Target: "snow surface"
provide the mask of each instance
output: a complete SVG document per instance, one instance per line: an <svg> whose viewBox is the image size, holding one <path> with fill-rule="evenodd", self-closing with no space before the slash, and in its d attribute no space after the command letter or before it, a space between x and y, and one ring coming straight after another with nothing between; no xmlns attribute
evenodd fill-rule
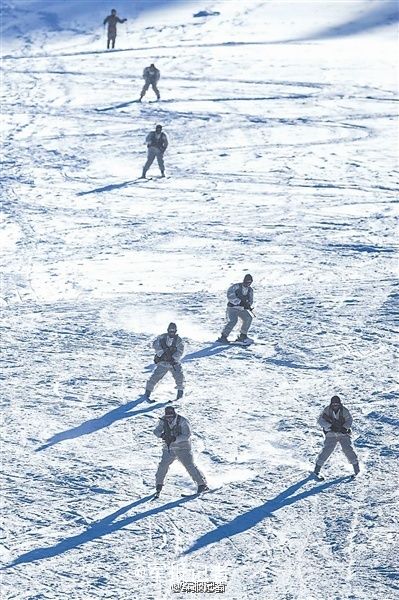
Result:
<svg viewBox="0 0 399 600"><path fill-rule="evenodd" d="M399 597L397 504L398 430L395 341L398 319L397 247L395 224L398 183L397 146L397 3L380 1L302 2L267 1L119 2L114 5L127 23L119 26L116 51L106 52L102 22L112 6L109 2L3 0L2 7L3 162L1 243L2 257L3 508L5 531L3 550L2 597L7 600L212 598L213 594L172 592L172 583L207 581L226 584L225 599L310 600L392 600ZM179 497L194 486L178 464L171 469L160 500L149 503L161 447L151 432L167 401L176 396L171 378L165 378L154 393L155 404L144 403L142 393L152 367L152 340L173 319L187 344L183 366L188 386L179 410L192 421L196 458L215 491L198 500ZM362 474L349 484L350 467L338 450L325 467L326 481L320 484L308 478L323 439L315 420L330 397L338 392L355 417L354 438ZM212 345L223 327L226 288L249 272L253 273L256 315L251 332L261 342L248 349ZM171 139L166 158L167 179L160 181L154 164L149 181L137 181L145 160L145 136L159 121ZM142 85L141 70L152 61L161 69L160 104L149 91L142 104L135 103Z"/></svg>

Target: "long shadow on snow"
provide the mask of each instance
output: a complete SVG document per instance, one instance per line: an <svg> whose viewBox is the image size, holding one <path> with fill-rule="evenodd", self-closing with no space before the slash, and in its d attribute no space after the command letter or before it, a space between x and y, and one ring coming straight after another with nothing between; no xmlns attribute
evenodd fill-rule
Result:
<svg viewBox="0 0 399 600"><path fill-rule="evenodd" d="M124 187L137 181L137 179L133 179L135 180L131 180L116 184L112 184L91 190L90 190L83 192L79 192L75 195L79 196L82 196L94 193L99 193L111 191L115 189L118 189Z"/></svg>
<svg viewBox="0 0 399 600"><path fill-rule="evenodd" d="M206 357L210 357L223 352L235 346L223 345L215 342L208 346L197 351L185 355L181 361L182 363L197 359ZM144 369L145 372L152 371L154 367L154 363L146 365Z"/></svg>
<svg viewBox="0 0 399 600"><path fill-rule="evenodd" d="M348 479L344 476L309 489L294 496L292 495L308 482L312 480L311 475L291 486L274 498L259 506L237 517L231 521L202 536L187 550L182 555L186 555L196 551L206 546L210 545L248 530L255 526L264 519L271 516L275 512L284 507L322 492L335 485Z"/></svg>
<svg viewBox="0 0 399 600"><path fill-rule="evenodd" d="M193 498L182 498L134 515L115 522L118 517L132 509L150 500L154 496L150 495L140 499L123 507L115 512L100 520L94 523L83 532L74 536L64 539L52 546L48 547L38 548L21 555L5 568L10 568L20 564L28 563L60 555L69 550L77 548L91 541L96 540L120 530L131 524L146 518L180 506Z"/></svg>
<svg viewBox="0 0 399 600"><path fill-rule="evenodd" d="M210 357L223 352L237 346L224 344L226 345L215 342L208 346L194 352L188 354L183 357L182 362L188 362L199 358Z"/></svg>
<svg viewBox="0 0 399 600"><path fill-rule="evenodd" d="M103 108L95 108L94 110L97 112L105 112L116 109L121 108L123 108L135 103L140 103L138 99L134 99L136 100L129 101Z"/></svg>
<svg viewBox="0 0 399 600"><path fill-rule="evenodd" d="M294 369L313 370L324 371L329 370L330 367L327 365L316 366L312 366L301 364L296 363L289 359L267 358L263 362L271 364L278 366L281 366Z"/></svg>
<svg viewBox="0 0 399 600"><path fill-rule="evenodd" d="M270 96L258 96L252 97L248 96L240 97L222 97L214 98L210 97L194 98L164 99L159 103L155 101L141 104L145 109L148 104L157 104L157 106L163 105L167 103L178 103L209 102L245 101L279 100L284 99L307 99L313 97L315 94L286 93L288 94L282 94ZM134 100L107 107L93 109L97 112L104 112L116 109L123 108L135 103L138 103L138 100Z"/></svg>
<svg viewBox="0 0 399 600"><path fill-rule="evenodd" d="M155 409L164 407L168 403L161 403L153 404L149 407L144 408L133 412L129 412L133 408L144 401L144 397L140 396L137 400L125 404L113 410L98 418L92 419L85 422L78 426L60 433L56 434L40 447L36 449L37 453L63 441L77 438L95 432L111 425L115 422L122 419L150 412Z"/></svg>

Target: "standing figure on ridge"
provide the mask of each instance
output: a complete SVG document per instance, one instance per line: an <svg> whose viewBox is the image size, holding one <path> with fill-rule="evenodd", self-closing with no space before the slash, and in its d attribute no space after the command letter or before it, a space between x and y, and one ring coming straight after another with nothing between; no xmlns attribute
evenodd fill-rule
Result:
<svg viewBox="0 0 399 600"><path fill-rule="evenodd" d="M236 340L248 346L252 341L247 334L253 319L253 315L251 314L253 301L253 290L251 286L253 279L250 274L246 274L242 283L237 283L230 286L227 291L227 296L228 302L226 311L227 319L227 323L217 341L223 343L229 343L228 337L237 323L238 319L242 320L240 333Z"/></svg>
<svg viewBox="0 0 399 600"><path fill-rule="evenodd" d="M154 359L156 366L146 385L145 396L149 402L155 402L149 399L156 384L170 371L175 381L177 389L177 395L176 400L180 399L183 395L184 391L184 377L180 360L184 351L184 342L177 334L177 327L175 323L170 323L166 333L160 335L153 341L153 347L156 353Z"/></svg>
<svg viewBox="0 0 399 600"><path fill-rule="evenodd" d="M353 467L354 473L353 478L360 472L358 458L353 448L351 440L351 433L352 417L348 409L343 406L340 398L336 395L332 397L329 405L325 407L318 420L318 424L322 427L325 437L323 448L317 457L314 472L315 477L322 481L325 478L319 475L321 468L333 451L338 443L341 445L342 450L349 462Z"/></svg>
<svg viewBox="0 0 399 600"><path fill-rule="evenodd" d="M160 100L160 94L158 89L157 84L160 78L160 71L156 68L153 63L144 69L143 74L143 79L146 81L142 89L139 100L140 101L142 100L150 86L150 84L156 96L157 100Z"/></svg>
<svg viewBox="0 0 399 600"><path fill-rule="evenodd" d="M162 130L162 126L157 124L155 130L149 133L146 138L146 142L148 150L147 153L147 160L144 166L141 178L145 178L148 171L156 156L161 173L161 177L165 177L165 170L163 156L168 146L168 140L166 134Z"/></svg>
<svg viewBox="0 0 399 600"><path fill-rule="evenodd" d="M115 47L115 43L117 32L117 23L123 23L127 21L127 18L121 19L117 16L117 11L113 8L110 15L105 18L103 23L104 25L108 24L107 39L107 49L109 49L111 44L112 49L116 48Z"/></svg>
<svg viewBox="0 0 399 600"><path fill-rule="evenodd" d="M165 409L165 415L161 417L158 425L154 430L155 435L163 440L163 450L161 459L156 474L156 489L155 496L158 497L162 489L164 480L170 466L176 458L179 460L198 487L197 492L198 494L209 489L205 478L203 474L194 463L190 439L191 435L191 429L189 421L184 417L176 413L175 408L168 405Z"/></svg>

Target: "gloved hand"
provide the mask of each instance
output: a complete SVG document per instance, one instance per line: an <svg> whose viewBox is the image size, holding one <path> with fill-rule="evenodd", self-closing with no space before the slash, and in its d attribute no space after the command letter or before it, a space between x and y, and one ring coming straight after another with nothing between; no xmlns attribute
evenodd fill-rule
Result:
<svg viewBox="0 0 399 600"><path fill-rule="evenodd" d="M170 443L172 443L176 441L176 437L175 436L171 436L170 439Z"/></svg>
<svg viewBox="0 0 399 600"><path fill-rule="evenodd" d="M351 430L347 428L343 427L341 427L340 432L344 434L351 434Z"/></svg>
<svg viewBox="0 0 399 600"><path fill-rule="evenodd" d="M335 432L336 433L341 432L341 426L338 424L333 424L331 427L331 431Z"/></svg>
<svg viewBox="0 0 399 600"><path fill-rule="evenodd" d="M246 309L250 310L251 308L251 306L248 300L241 300L240 302L240 306L244 307Z"/></svg>

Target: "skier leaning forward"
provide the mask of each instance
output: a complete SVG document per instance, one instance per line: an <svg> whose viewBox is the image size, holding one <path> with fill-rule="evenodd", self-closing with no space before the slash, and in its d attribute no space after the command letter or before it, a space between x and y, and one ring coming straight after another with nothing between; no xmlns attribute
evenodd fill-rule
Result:
<svg viewBox="0 0 399 600"><path fill-rule="evenodd" d="M176 413L174 407L168 406L165 409L165 415L161 417L158 425L154 430L155 435L163 440L163 447L162 456L156 474L156 493L158 496L162 489L164 480L170 466L176 459L179 460L198 487L197 493L200 493L208 489L207 483L205 477L195 464L194 461L191 446L191 429L189 421L181 415Z"/></svg>

